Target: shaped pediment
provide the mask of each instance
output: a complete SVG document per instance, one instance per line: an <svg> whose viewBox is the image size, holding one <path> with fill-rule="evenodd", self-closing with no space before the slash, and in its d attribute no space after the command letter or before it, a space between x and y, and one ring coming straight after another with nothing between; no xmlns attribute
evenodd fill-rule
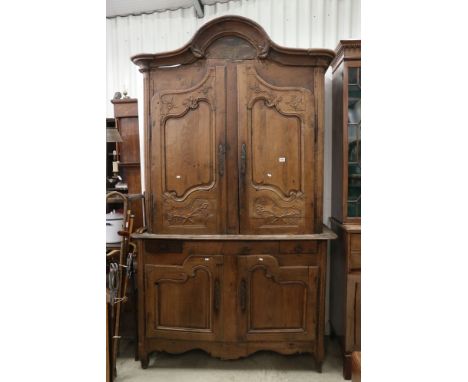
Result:
<svg viewBox="0 0 468 382"><path fill-rule="evenodd" d="M225 16L212 20L201 27L195 34L191 41L180 49L168 52L153 54L139 54L132 57L133 63L140 67L140 71L144 71L162 66L183 65L189 64L201 59L209 58L236 59L270 59L285 65L304 65L328 67L335 54L332 50L324 49L299 49L282 47L273 42L262 27L254 21L238 16Z"/></svg>

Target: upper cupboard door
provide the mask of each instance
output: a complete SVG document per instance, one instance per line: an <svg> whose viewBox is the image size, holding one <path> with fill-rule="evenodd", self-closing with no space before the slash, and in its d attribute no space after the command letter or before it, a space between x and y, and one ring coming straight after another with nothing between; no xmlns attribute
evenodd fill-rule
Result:
<svg viewBox="0 0 468 382"><path fill-rule="evenodd" d="M152 192L151 209L152 230L161 233L223 233L225 229L225 129L225 66L207 67L206 76L195 86L181 90L166 90L156 93L151 100L152 130L150 183Z"/></svg>
<svg viewBox="0 0 468 382"><path fill-rule="evenodd" d="M241 233L263 234L276 233L305 233L312 232L314 217L313 195L314 163L314 105L312 91L301 87L279 87L269 83L258 74L253 64L239 64L238 69L239 127L240 215Z"/></svg>

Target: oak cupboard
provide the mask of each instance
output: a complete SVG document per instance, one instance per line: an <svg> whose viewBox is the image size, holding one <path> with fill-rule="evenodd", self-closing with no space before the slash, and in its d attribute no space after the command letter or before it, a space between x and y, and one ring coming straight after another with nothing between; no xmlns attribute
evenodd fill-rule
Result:
<svg viewBox="0 0 468 382"><path fill-rule="evenodd" d="M332 51L321 49L291 49L280 47L271 42L260 26L246 19L230 16L206 23L188 45L176 51L158 54L142 54L132 57L133 62L139 66L145 77L145 134L146 182L148 231L163 233L211 234L252 233L260 234L277 233L318 233L322 231L323 163L323 101L324 73L334 55Z"/></svg>
<svg viewBox="0 0 468 382"><path fill-rule="evenodd" d="M333 148L332 153L332 210L331 227L339 238L331 243L330 272L330 320L333 333L338 336L342 347L344 363L343 372L345 379L351 379L352 352L361 350L361 160L361 81L360 40L341 40L336 50L337 55L332 63L333 70L332 79L332 95L333 101L332 124L333 128L332 135Z"/></svg>
<svg viewBox="0 0 468 382"><path fill-rule="evenodd" d="M143 234L133 235L138 242L138 289L145 292L139 294L139 357L144 368L148 366L149 354L154 351L164 351L178 353L197 348L202 349L214 356L224 359L234 359L248 355L260 350L271 350L286 354L309 352L314 355L318 371L324 359L324 333L326 258L327 241L336 236L327 228L324 233L299 236L271 235L200 235L189 237L185 235Z"/></svg>
<svg viewBox="0 0 468 382"><path fill-rule="evenodd" d="M138 243L139 331L139 356L144 368L148 366L149 354L154 351L183 352L197 347L223 359L234 359L262 350L274 350L285 354L308 352L314 355L318 371L324 359L324 320L327 242L337 236L322 225L324 73L334 56L334 51L322 49L293 49L281 47L272 42L259 25L243 17L227 16L210 21L201 28L187 45L175 51L156 54L140 54L131 58L144 75L145 173L147 233L132 235Z"/></svg>

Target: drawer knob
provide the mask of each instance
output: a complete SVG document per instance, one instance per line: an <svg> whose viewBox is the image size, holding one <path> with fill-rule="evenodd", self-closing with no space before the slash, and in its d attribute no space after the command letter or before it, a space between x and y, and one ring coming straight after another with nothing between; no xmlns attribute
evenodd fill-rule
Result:
<svg viewBox="0 0 468 382"><path fill-rule="evenodd" d="M257 260L261 261L265 260L261 257Z"/></svg>
<svg viewBox="0 0 468 382"><path fill-rule="evenodd" d="M299 244L294 247L294 251L297 253L301 253L303 252L303 248L302 245Z"/></svg>
<svg viewBox="0 0 468 382"><path fill-rule="evenodd" d="M204 259L205 261L209 261L211 259L209 257L205 257Z"/></svg>

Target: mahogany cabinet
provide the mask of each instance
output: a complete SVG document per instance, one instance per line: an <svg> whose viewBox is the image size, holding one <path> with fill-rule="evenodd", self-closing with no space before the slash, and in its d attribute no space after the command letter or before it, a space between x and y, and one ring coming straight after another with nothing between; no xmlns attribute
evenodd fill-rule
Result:
<svg viewBox="0 0 468 382"><path fill-rule="evenodd" d="M339 238L331 243L330 272L330 320L333 333L337 335L341 344L344 360L343 374L346 379L351 379L351 355L353 351L360 351L361 325L361 140L361 85L360 40L342 40L336 49L337 54L332 64L333 70L332 83L333 113L332 120L333 129L332 176L332 213L331 226Z"/></svg>
<svg viewBox="0 0 468 382"><path fill-rule="evenodd" d="M334 56L334 51L322 49L293 49L281 47L272 42L259 25L243 17L227 16L210 21L201 28L187 45L175 51L156 54L140 54L131 58L144 75L145 173L147 233L132 236L138 241L139 313L139 353L143 367L147 367L149 352L161 350L178 353L198 347L222 359L238 358L260 350L274 350L282 353L309 352L314 354L319 369L324 357L324 296L327 241L337 236L323 227L323 156L324 74Z"/></svg>

